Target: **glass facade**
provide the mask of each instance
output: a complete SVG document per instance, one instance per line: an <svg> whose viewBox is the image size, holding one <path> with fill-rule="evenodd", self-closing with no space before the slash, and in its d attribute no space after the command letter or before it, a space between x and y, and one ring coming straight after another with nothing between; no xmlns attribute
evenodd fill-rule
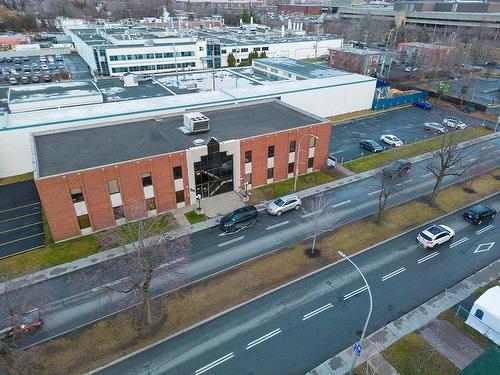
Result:
<svg viewBox="0 0 500 375"><path fill-rule="evenodd" d="M233 190L233 155L227 155L227 152L220 152L219 143L213 139L207 144L208 152L207 156L202 156L200 162L194 163L195 180L196 188L196 194L204 198L228 192Z"/></svg>

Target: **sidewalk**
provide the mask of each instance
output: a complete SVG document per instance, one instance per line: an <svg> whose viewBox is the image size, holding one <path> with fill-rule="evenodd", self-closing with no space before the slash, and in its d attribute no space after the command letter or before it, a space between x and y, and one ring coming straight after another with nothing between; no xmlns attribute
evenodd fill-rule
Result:
<svg viewBox="0 0 500 375"><path fill-rule="evenodd" d="M112 259L123 254L122 250L118 248L97 253L85 258L80 259L16 278L7 283L0 283L0 294L9 289L11 290L23 287L56 277ZM209 207L204 207L205 211L217 216L210 217L206 221L190 225L189 224L181 225L181 232L186 233L195 233L216 226L222 216L245 204L241 201L231 199L229 204L225 203L222 209L218 207L214 210ZM302 199L311 196L327 191L334 188L372 177L381 171L382 167L349 176L307 189L296 192ZM500 132L496 132L485 136L467 141L461 144L460 148L486 141L500 136ZM192 210L196 207L192 205L172 212L175 217L185 218L183 214ZM409 159L413 164L431 157L433 153L429 152ZM265 203L257 205L257 209L261 211L265 210ZM205 205L204 200L201 205ZM237 192L233 193L237 196Z"/></svg>
<svg viewBox="0 0 500 375"><path fill-rule="evenodd" d="M469 296L477 289L496 279L500 273L500 259L493 263L449 289L416 308L407 314L374 332L361 342L363 350L357 362L357 366L367 363L381 370L376 374L397 374L396 370L383 358L381 352L409 333L426 326L440 314L457 304ZM310 371L305 375L343 375L349 371L354 355L352 347L347 348ZM475 358L475 352L470 356Z"/></svg>

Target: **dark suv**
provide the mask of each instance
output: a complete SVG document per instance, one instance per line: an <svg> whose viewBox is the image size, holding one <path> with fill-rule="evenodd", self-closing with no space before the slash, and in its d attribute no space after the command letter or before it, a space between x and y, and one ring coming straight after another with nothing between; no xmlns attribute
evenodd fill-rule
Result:
<svg viewBox="0 0 500 375"><path fill-rule="evenodd" d="M408 173L411 169L412 165L410 161L402 159L395 161L383 168L382 172L384 176L384 177L393 178L398 178L402 177Z"/></svg>
<svg viewBox="0 0 500 375"><path fill-rule="evenodd" d="M236 210L229 214L225 216L221 219L220 226L221 230L225 232L235 232L238 230L248 226L253 225L257 222L258 214L259 216L257 209L253 206L248 206Z"/></svg>
<svg viewBox="0 0 500 375"><path fill-rule="evenodd" d="M464 219L465 219L475 224L481 225L483 221L494 218L496 214L496 210L488 207L482 204L478 204L466 210L463 215Z"/></svg>

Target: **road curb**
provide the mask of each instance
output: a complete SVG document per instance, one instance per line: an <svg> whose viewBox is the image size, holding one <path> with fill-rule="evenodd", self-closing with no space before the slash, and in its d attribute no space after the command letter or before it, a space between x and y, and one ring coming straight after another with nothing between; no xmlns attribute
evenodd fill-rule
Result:
<svg viewBox="0 0 500 375"><path fill-rule="evenodd" d="M246 305L295 283L313 276L338 264L346 260L342 258L336 261L291 281L270 290L250 299L216 314L178 332L140 349L119 358L105 365L86 373L87 375L91 375L114 365L163 343L216 319ZM376 247L384 244L397 238L405 235L420 227L425 226L446 216L454 214L462 210L466 207L470 206L470 203L457 209L421 224L389 238L376 244L370 246L350 256L352 258L362 254ZM500 194L498 191L481 199L473 203L481 202L494 196ZM238 266L259 258L253 258L240 264L219 272L225 272ZM213 277L217 274L215 274L195 282L199 282ZM261 257L271 253L267 253L258 257Z"/></svg>

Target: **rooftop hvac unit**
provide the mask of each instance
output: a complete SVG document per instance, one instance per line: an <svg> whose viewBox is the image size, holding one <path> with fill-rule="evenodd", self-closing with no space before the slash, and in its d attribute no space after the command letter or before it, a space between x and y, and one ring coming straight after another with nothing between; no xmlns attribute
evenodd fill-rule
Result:
<svg viewBox="0 0 500 375"><path fill-rule="evenodd" d="M197 88L197 84L195 82L191 82L191 83L186 84L186 89L189 90L196 90Z"/></svg>
<svg viewBox="0 0 500 375"><path fill-rule="evenodd" d="M184 113L184 127L191 133L196 133L205 132L209 130L209 118L199 112L193 112L189 113Z"/></svg>

